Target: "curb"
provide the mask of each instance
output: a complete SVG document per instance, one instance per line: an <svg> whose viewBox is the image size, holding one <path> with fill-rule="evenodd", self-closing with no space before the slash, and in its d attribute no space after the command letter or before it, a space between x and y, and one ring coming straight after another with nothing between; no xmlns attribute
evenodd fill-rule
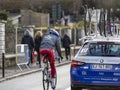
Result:
<svg viewBox="0 0 120 90"><path fill-rule="evenodd" d="M19 77L31 74L42 70L40 67L39 69L37 69L29 71L23 73L15 74L17 75L10 76L0 79L0 83L5 81L13 79ZM55 66L58 67L65 65L70 63L70 61L66 61L66 62L56 64Z"/></svg>

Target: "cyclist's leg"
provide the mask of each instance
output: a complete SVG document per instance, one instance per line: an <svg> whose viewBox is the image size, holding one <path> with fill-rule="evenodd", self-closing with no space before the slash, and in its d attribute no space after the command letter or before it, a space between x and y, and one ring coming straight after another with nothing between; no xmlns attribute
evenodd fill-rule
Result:
<svg viewBox="0 0 120 90"><path fill-rule="evenodd" d="M54 63L50 63L51 69L51 78L52 76L51 81L51 87L54 89L56 86L56 80L55 82L56 78L56 71L55 64Z"/></svg>
<svg viewBox="0 0 120 90"><path fill-rule="evenodd" d="M51 70L51 74L52 78L54 78L56 73L55 62L55 58L53 50L50 50L49 53L49 59Z"/></svg>
<svg viewBox="0 0 120 90"><path fill-rule="evenodd" d="M43 64L42 62L42 67L43 71L42 69L43 73L43 86L44 90L48 90L49 86L49 81L47 69L45 67L45 58L46 60L45 56L42 55L47 54L47 51L44 49L43 49L39 51L41 56L43 56L41 60L42 60Z"/></svg>
<svg viewBox="0 0 120 90"><path fill-rule="evenodd" d="M56 72L55 63L54 62L50 62L51 70L51 77L54 78L55 78Z"/></svg>
<svg viewBox="0 0 120 90"><path fill-rule="evenodd" d="M48 56L51 68L51 74L52 78L54 78L56 73L55 63L55 59L54 52L53 50L47 50L49 49L45 50L42 50L41 48L40 53L40 54L44 55L42 54L48 54ZM43 61L44 63L44 58Z"/></svg>
<svg viewBox="0 0 120 90"><path fill-rule="evenodd" d="M55 77L56 79L56 73L55 62L55 58L53 50L52 49L49 53L49 60L51 68L51 76L52 78L51 85L54 90L56 83L55 79L56 81Z"/></svg>
<svg viewBox="0 0 120 90"><path fill-rule="evenodd" d="M46 54L48 53L46 49L40 49L39 53L40 53L42 59L41 60L42 60L42 63L41 63L42 69L44 69L45 65L44 63L46 62L46 58L47 58L47 56L44 56ZM44 56L44 57L43 56Z"/></svg>

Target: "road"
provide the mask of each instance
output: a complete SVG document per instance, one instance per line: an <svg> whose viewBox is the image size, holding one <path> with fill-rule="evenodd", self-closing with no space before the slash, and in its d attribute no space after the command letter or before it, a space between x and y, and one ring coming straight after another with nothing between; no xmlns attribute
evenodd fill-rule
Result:
<svg viewBox="0 0 120 90"><path fill-rule="evenodd" d="M42 83L42 73L40 72L35 73L31 74L17 78L2 82L1 84L0 82L0 90L43 90ZM70 64L66 65L58 67L57 68L57 78L58 76L57 86L56 90L70 90L70 81L69 76L70 78L69 74L70 68Z"/></svg>

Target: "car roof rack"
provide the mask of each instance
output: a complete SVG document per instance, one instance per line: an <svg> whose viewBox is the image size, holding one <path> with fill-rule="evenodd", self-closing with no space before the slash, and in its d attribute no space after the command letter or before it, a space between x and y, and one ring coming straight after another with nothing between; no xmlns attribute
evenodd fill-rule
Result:
<svg viewBox="0 0 120 90"><path fill-rule="evenodd" d="M93 35L86 36L82 38L79 39L79 41L89 42L92 41L109 41L116 42L120 42L120 36L108 36L104 37L106 36L101 36L100 34L96 35L93 34Z"/></svg>

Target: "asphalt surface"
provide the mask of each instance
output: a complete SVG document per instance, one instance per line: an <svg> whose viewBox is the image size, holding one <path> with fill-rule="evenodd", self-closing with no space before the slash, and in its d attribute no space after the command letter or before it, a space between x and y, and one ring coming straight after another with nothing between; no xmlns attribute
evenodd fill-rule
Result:
<svg viewBox="0 0 120 90"><path fill-rule="evenodd" d="M0 83L0 90L43 90L43 79L42 81L43 76L41 71L40 71L38 72L37 72L27 75L17 78L12 79L4 82ZM57 75L57 85L55 90L65 90L70 87L70 73L69 75L70 71L70 64L65 64L67 65L63 65L59 67L56 67ZM54 90L52 89L51 89L51 85L48 86L50 86L49 89L50 90Z"/></svg>
<svg viewBox="0 0 120 90"><path fill-rule="evenodd" d="M39 68L39 66L35 63L30 65L30 69L26 68L25 66L21 66L21 67L23 71L21 71L18 67L18 66L11 67L7 68L5 68L5 77L2 77L2 69L0 69L0 83L4 81L8 80L22 76L30 74L36 72L40 71L43 69ZM70 60L63 59L60 63L59 63L57 60L55 64L56 66L56 67L70 63Z"/></svg>

